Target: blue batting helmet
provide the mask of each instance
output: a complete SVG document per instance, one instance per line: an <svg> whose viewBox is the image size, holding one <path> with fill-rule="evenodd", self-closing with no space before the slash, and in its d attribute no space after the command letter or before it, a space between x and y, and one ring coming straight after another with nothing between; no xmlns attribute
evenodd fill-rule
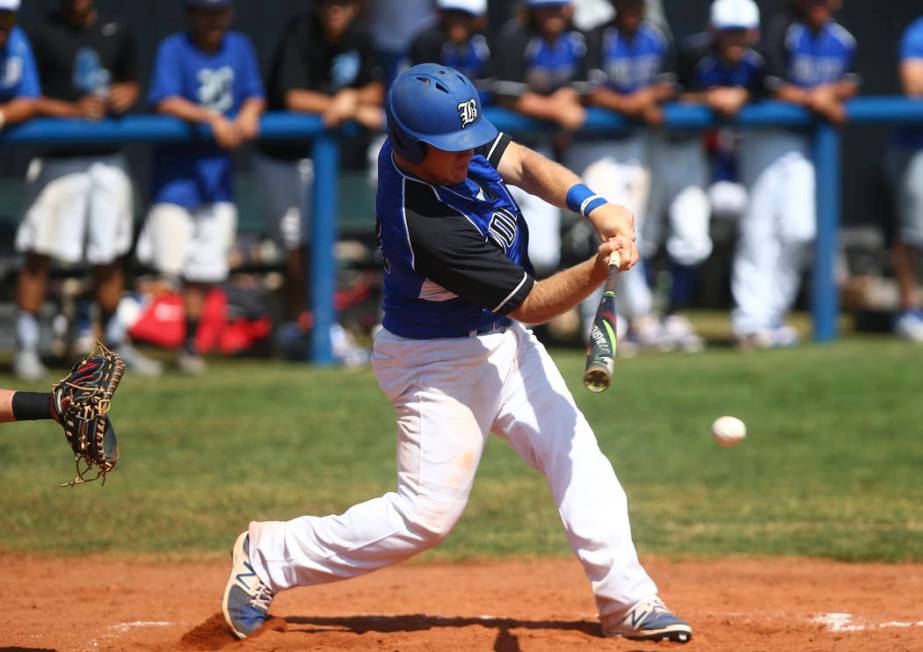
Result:
<svg viewBox="0 0 923 652"><path fill-rule="evenodd" d="M477 148L493 140L498 132L495 126L483 116L478 91L468 78L456 70L436 64L427 63L413 66L396 77L389 90L386 105L389 137L395 150L403 157L414 163L419 163L426 157L426 145L448 152L459 152Z"/></svg>

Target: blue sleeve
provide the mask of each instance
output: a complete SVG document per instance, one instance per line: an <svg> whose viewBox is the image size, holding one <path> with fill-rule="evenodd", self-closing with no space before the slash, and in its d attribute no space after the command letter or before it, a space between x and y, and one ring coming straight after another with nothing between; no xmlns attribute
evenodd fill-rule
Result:
<svg viewBox="0 0 923 652"><path fill-rule="evenodd" d="M148 97L148 102L152 106L169 97L184 97L181 81L182 77L182 58L177 42L171 37L161 43L156 56Z"/></svg>
<svg viewBox="0 0 923 652"><path fill-rule="evenodd" d="M259 69L258 60L255 49L249 38L241 35L241 64L242 82L241 89L243 101L253 98L265 99L265 92Z"/></svg>
<svg viewBox="0 0 923 652"><path fill-rule="evenodd" d="M900 56L901 60L916 59L923 59L923 19L917 21L908 29L903 38L900 45Z"/></svg>
<svg viewBox="0 0 923 652"><path fill-rule="evenodd" d="M22 76L17 93L17 97L36 98L41 95L41 87L36 63L30 43L27 37L23 34L22 42L23 48L23 67Z"/></svg>

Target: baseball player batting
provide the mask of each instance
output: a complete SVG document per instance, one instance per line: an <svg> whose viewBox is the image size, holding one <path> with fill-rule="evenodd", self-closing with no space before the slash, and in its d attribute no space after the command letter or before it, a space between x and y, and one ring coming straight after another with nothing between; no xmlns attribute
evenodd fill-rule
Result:
<svg viewBox="0 0 923 652"><path fill-rule="evenodd" d="M692 628L664 607L655 584L639 562L631 537L625 493L546 349L522 323L540 323L577 305L606 279L610 254L617 252L624 272L638 261L632 215L622 207L608 203L566 169L511 141L483 117L477 90L467 78L451 68L423 63L397 76L386 101L389 137L380 151L377 224L386 271L383 328L374 340L373 366L381 387L395 407L398 428L397 489L334 516L306 516L286 522L252 522L233 545L233 562L223 599L223 613L234 634L243 639L265 623L273 596L283 590L341 580L386 567L436 545L448 535L463 513L488 434L502 436L526 462L545 475L571 545L592 584L604 634L642 640L690 641ZM602 242L595 257L543 280L535 281L527 252L529 230L506 184L514 184L556 206L584 214L596 228Z"/></svg>

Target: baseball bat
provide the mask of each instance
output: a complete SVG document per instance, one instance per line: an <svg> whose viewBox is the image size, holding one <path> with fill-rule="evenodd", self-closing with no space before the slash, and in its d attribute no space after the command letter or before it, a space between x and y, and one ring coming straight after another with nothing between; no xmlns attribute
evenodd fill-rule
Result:
<svg viewBox="0 0 923 652"><path fill-rule="evenodd" d="M616 324L616 283L621 259L616 251L610 255L607 279L602 297L595 316L588 347L586 364L583 380L584 385L590 392L599 393L609 389L614 369L614 361L617 349Z"/></svg>

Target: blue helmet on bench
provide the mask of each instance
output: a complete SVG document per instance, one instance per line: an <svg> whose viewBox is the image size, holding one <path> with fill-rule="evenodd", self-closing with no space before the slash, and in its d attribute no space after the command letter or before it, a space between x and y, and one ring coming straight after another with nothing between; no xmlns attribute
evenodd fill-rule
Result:
<svg viewBox="0 0 923 652"><path fill-rule="evenodd" d="M475 149L493 140L498 132L495 126L483 116L478 91L468 78L456 70L436 64L427 63L414 66L398 75L390 87L386 103L388 134L395 151L412 163L419 163L426 157L426 145L445 151L458 152Z"/></svg>

